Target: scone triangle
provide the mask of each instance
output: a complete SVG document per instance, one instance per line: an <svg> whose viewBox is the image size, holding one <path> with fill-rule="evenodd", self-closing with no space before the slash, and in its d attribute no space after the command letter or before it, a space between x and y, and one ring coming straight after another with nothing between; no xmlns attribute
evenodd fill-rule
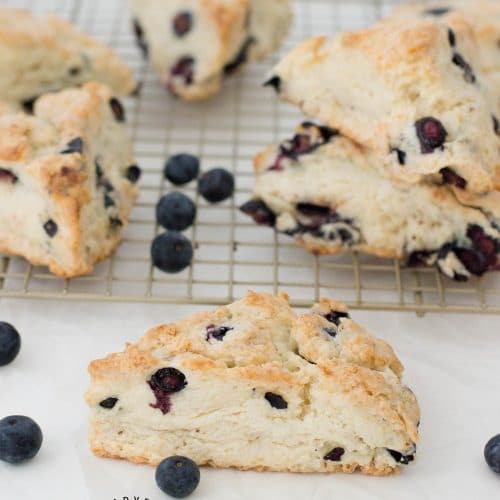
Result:
<svg viewBox="0 0 500 500"><path fill-rule="evenodd" d="M361 471L368 474L388 474L413 461L418 437L419 409L414 395L401 381L402 365L388 344L373 337L353 321L343 305L324 299L308 313L297 315L289 306L286 295L278 296L249 292L244 299L211 312L200 313L179 322L155 328L135 344L128 344L123 353L114 354L90 364L91 384L86 396L90 409L90 445L95 454L157 465L164 457L178 454L188 456L199 464L245 469L306 472Z"/></svg>

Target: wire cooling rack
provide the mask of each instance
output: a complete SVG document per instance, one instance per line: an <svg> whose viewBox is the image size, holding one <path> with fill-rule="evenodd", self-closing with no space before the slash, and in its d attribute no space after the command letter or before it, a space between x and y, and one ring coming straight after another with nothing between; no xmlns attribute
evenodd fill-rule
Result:
<svg viewBox="0 0 500 500"><path fill-rule="evenodd" d="M217 304L227 303L243 295L247 289L274 292L286 289L295 305L308 307L313 299L326 295L345 301L353 308L415 311L419 313L438 311L500 313L500 276L492 274L466 283L454 283L432 269L408 269L393 261L353 254L327 258L317 258L294 246L292 240L258 226L238 212L237 207L249 198L253 186L252 156L267 145L289 136L300 117L294 107L279 102L272 92L260 86L263 78L279 54L264 62L250 65L243 73L228 80L220 96L206 103L187 104L167 96L135 46L124 0L24 0L8 0L1 3L40 12L51 11L68 18L88 33L110 44L127 60L143 83L140 96L126 102L127 110L138 161L144 173L140 183L141 194L121 245L113 257L98 265L92 275L69 280L50 275L46 269L31 266L21 259L0 256L0 296L82 300ZM162 230L155 224L154 210L158 198L173 188L163 179L162 170L166 157L179 152L188 152L200 156L203 169L221 166L233 171L237 180L237 189L233 200L217 205L209 205L197 196L194 182L182 190L197 202L199 219L187 233L196 248L192 267L177 275L167 275L153 268L149 258L150 242ZM300 40L313 35L363 27L375 21L398 1L366 0L295 0L295 26L282 51L288 50Z"/></svg>

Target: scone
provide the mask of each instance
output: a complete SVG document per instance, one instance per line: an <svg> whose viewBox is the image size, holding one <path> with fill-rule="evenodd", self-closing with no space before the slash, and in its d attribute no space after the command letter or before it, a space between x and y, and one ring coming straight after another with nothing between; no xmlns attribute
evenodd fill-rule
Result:
<svg viewBox="0 0 500 500"><path fill-rule="evenodd" d="M151 59L153 66L164 84L172 93L186 100L206 99L218 91L225 76L232 73L248 61L263 57L277 48L287 33L291 19L290 0L175 0L132 0L133 25L139 47Z"/></svg>
<svg viewBox="0 0 500 500"><path fill-rule="evenodd" d="M136 183L141 172L135 164L131 145L124 122L125 113L120 103L106 86L96 83L88 83L81 87L42 96L35 103L33 116L20 112L1 114L0 122L0 253L24 257L35 265L48 266L52 273L67 277L90 273L95 263L110 255L118 243L137 194Z"/></svg>
<svg viewBox="0 0 500 500"><path fill-rule="evenodd" d="M500 87L500 52L499 48L500 32L500 2L496 0L453 0L449 2L434 1L426 4L418 3L407 4L399 7L391 14L391 18L423 18L432 19L437 22L446 24L454 29L461 16L465 16L468 23L472 26L479 51L477 64L484 75L491 80L492 86Z"/></svg>
<svg viewBox="0 0 500 500"><path fill-rule="evenodd" d="M484 193L500 187L500 138L498 101L489 91L489 86L477 66L478 49L474 41L473 30L463 17L455 14L455 31L444 24L425 19L399 19L387 20L367 30L336 35L332 39L314 38L299 45L277 65L268 84L273 85L281 97L298 105L308 114L357 142L372 149L378 158L375 166L384 174L409 183L445 181L457 190Z"/></svg>
<svg viewBox="0 0 500 500"><path fill-rule="evenodd" d="M30 103L36 98L44 93L82 84L92 80L99 81L110 86L116 95L128 95L137 87L131 71L112 49L77 30L74 26L55 16L37 17L27 11L0 7L0 95L3 99Z"/></svg>
<svg viewBox="0 0 500 500"><path fill-rule="evenodd" d="M409 264L435 265L442 273L457 280L466 280L472 275L480 275L489 270L498 269L500 262L500 192L493 192L485 196L476 196L469 206L461 204L447 185L411 184L390 179L380 174L373 165L373 155L332 129L306 122L298 127L294 137L278 146L268 148L255 158L256 181L254 199L242 205L241 210L254 218L257 223L274 227L278 231L294 237L298 244L318 255L334 254L351 250L400 259Z"/></svg>
<svg viewBox="0 0 500 500"><path fill-rule="evenodd" d="M344 305L324 299L308 313L297 316L289 306L286 295L278 296L249 292L244 299L211 312L203 312L181 321L153 329L136 344L127 344L125 351L90 363L91 384L85 398L90 407L90 446L98 456L121 458L140 463L156 464L169 455L186 455L201 465L261 470L304 472L361 472L377 475L393 473L414 459L418 434L419 410L415 396L401 381L403 367L388 344L372 336L351 319Z"/></svg>

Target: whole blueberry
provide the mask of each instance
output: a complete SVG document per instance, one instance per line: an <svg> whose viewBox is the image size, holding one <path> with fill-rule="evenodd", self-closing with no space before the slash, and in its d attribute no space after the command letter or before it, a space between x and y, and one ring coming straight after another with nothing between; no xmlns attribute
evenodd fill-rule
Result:
<svg viewBox="0 0 500 500"><path fill-rule="evenodd" d="M181 231L184 230L193 224L196 216L196 206L192 200L182 193L176 192L172 192L162 197L159 201L156 207L156 217L159 224L164 227L171 230Z"/></svg>
<svg viewBox="0 0 500 500"><path fill-rule="evenodd" d="M16 464L32 458L37 454L42 444L43 439L43 435L41 430L37 423L30 418L25 416L9 416L0 420L0 460L13 464Z"/></svg>
<svg viewBox="0 0 500 500"><path fill-rule="evenodd" d="M192 155L183 153L184 154L178 154L173 156L168 159L164 169L164 174L167 179L175 185L183 185L189 183L197 177L199 173L200 163L198 158Z"/></svg>
<svg viewBox="0 0 500 500"><path fill-rule="evenodd" d="M200 472L198 467L190 458L179 456L173 456L163 460L157 467L155 475L156 482L159 488L165 493L175 498L185 498L195 491L200 481Z"/></svg>
<svg viewBox="0 0 500 500"><path fill-rule="evenodd" d="M225 200L233 194L235 185L233 174L222 168L216 168L207 172L199 179L198 188L199 193L208 201L212 203L220 202Z"/></svg>
<svg viewBox="0 0 500 500"><path fill-rule="evenodd" d="M176 273L181 271L190 265L193 255L193 249L190 241L180 233L175 231L169 231L158 236L153 240L151 248L151 256L154 266L163 271L169 273Z"/></svg>
<svg viewBox="0 0 500 500"><path fill-rule="evenodd" d="M0 366L6 365L12 362L17 356L20 350L21 344L21 338L18 332L11 324L4 322L0 322Z"/></svg>
<svg viewBox="0 0 500 500"><path fill-rule="evenodd" d="M484 451L484 456L487 463L491 470L500 475L500 433L489 440L486 445Z"/></svg>

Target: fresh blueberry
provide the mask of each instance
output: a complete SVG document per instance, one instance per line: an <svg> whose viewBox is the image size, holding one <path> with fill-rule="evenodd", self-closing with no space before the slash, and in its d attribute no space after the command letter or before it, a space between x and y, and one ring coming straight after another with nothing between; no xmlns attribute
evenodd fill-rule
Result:
<svg viewBox="0 0 500 500"><path fill-rule="evenodd" d="M116 120L116 121L120 122L124 122L126 120L125 111L122 104L121 103L117 98L114 97L110 99L109 104Z"/></svg>
<svg viewBox="0 0 500 500"><path fill-rule="evenodd" d="M0 420L0 460L13 464L17 464L33 458L38 452L42 444L43 438L42 432L38 424L28 417L24 416L10 416Z"/></svg>
<svg viewBox="0 0 500 500"><path fill-rule="evenodd" d="M9 170L4 168L0 168L0 182L6 182L11 184L15 184L18 180L18 178L13 172Z"/></svg>
<svg viewBox="0 0 500 500"><path fill-rule="evenodd" d="M266 392L264 397L273 408L281 410L286 409L288 408L288 404L286 400L281 396L277 394L270 392Z"/></svg>
<svg viewBox="0 0 500 500"><path fill-rule="evenodd" d="M484 456L487 463L491 470L496 473L500 475L500 433L490 439L487 443L484 449Z"/></svg>
<svg viewBox="0 0 500 500"><path fill-rule="evenodd" d="M272 211L263 201L259 200L249 200L240 207L240 211L249 216L258 224L267 226L274 227L276 222L276 215Z"/></svg>
<svg viewBox="0 0 500 500"><path fill-rule="evenodd" d="M195 491L200 481L200 472L198 466L190 458L179 456L173 456L163 460L157 467L155 475L155 479L158 486L163 492L172 497L177 498L185 498Z"/></svg>
<svg viewBox="0 0 500 500"><path fill-rule="evenodd" d="M100 406L105 409L110 409L114 408L114 407L118 401L118 398L114 397L109 397L99 403Z"/></svg>
<svg viewBox="0 0 500 500"><path fill-rule="evenodd" d="M164 171L165 178L166 178L175 185L183 185L189 183L197 177L199 173L200 163L198 158L189 154L178 154L169 158L165 166Z"/></svg>
<svg viewBox="0 0 500 500"><path fill-rule="evenodd" d="M207 172L199 179L198 188L199 193L208 201L212 203L215 203L223 201L231 197L234 191L235 184L233 174L222 168L216 168Z"/></svg>
<svg viewBox="0 0 500 500"><path fill-rule="evenodd" d="M181 271L190 265L193 257L193 249L190 241L179 232L172 231L156 236L151 247L151 255L154 266L163 271L169 273L176 273Z"/></svg>
<svg viewBox="0 0 500 500"><path fill-rule="evenodd" d="M440 147L444 144L447 134L447 132L441 122L432 117L424 117L416 122L415 125L418 139L419 139L421 147L421 152L424 154L432 153L435 149Z"/></svg>
<svg viewBox="0 0 500 500"><path fill-rule="evenodd" d="M51 238L55 236L58 230L58 226L56 222L51 219L49 219L43 226L45 230L49 237L51 237Z"/></svg>
<svg viewBox="0 0 500 500"><path fill-rule="evenodd" d="M159 201L156 207L156 217L159 224L167 229L179 231L184 230L193 224L196 216L196 206L192 200L182 193L176 192L172 192L162 197Z"/></svg>
<svg viewBox="0 0 500 500"><path fill-rule="evenodd" d="M331 461L341 461L342 457L343 456L345 452L344 448L340 447L335 447L323 457L324 460Z"/></svg>
<svg viewBox="0 0 500 500"><path fill-rule="evenodd" d="M193 22L191 13L187 11L184 11L179 13L174 17L173 22L173 29L176 35L180 38L187 34L191 31Z"/></svg>
<svg viewBox="0 0 500 500"><path fill-rule="evenodd" d="M4 322L0 322L0 366L4 366L12 362L17 356L20 350L21 344L21 338L18 332L11 324Z"/></svg>
<svg viewBox="0 0 500 500"><path fill-rule="evenodd" d="M135 165L132 165L127 168L125 175L128 180L133 184L137 183L139 180L141 176L141 170L139 166Z"/></svg>

